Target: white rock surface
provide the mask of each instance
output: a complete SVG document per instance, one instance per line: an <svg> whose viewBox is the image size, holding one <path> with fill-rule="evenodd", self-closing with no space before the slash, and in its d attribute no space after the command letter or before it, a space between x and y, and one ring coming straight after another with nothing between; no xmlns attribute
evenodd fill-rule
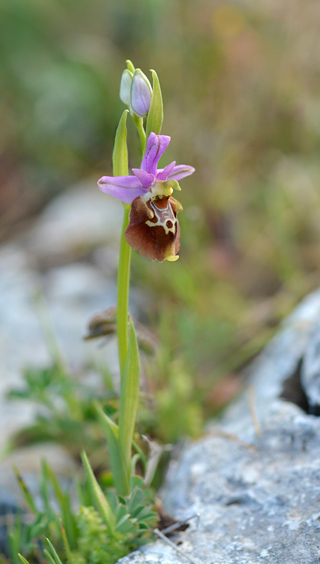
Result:
<svg viewBox="0 0 320 564"><path fill-rule="evenodd" d="M302 387L306 395L307 400L309 404L310 412L316 415L320 416L320 315L313 328L303 360L301 368L301 381Z"/></svg>
<svg viewBox="0 0 320 564"><path fill-rule="evenodd" d="M33 419L35 407L27 402L8 401L5 393L21 384L23 371L26 366L42 367L51 363L50 356L35 303L35 295L39 291L43 294L59 345L71 366L77 367L94 357L98 360L109 358L112 371L116 371L116 354L115 345L109 345L107 349L100 349L95 342L84 342L83 338L89 318L100 311L116 304L116 287L117 243L120 236L122 217L122 207L120 202L101 194L95 184L88 181L80 184L50 202L29 230L12 241L0 247L0 428L0 453L10 436Z"/></svg>
<svg viewBox="0 0 320 564"><path fill-rule="evenodd" d="M28 243L35 253L40 256L66 254L71 251L80 250L86 250L106 242L119 240L121 232L123 212L121 203L113 198L107 197L99 191L94 180L83 182L68 190L51 201L47 206L28 235Z"/></svg>

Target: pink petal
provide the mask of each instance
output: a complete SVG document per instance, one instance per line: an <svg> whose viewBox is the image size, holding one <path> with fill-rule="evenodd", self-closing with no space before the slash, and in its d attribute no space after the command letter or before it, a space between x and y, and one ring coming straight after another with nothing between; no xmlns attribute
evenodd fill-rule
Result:
<svg viewBox="0 0 320 564"><path fill-rule="evenodd" d="M98 182L98 186L101 191L107 194L111 195L125 203L131 204L136 197L140 196L146 192L146 189L142 187L138 179L134 176L123 176L113 177L103 176Z"/></svg>
<svg viewBox="0 0 320 564"><path fill-rule="evenodd" d="M167 147L171 139L169 136L161 135L157 135L152 132L149 136L147 144L147 148L141 165L141 169L149 173L156 175L157 169L157 165L161 156Z"/></svg>
<svg viewBox="0 0 320 564"><path fill-rule="evenodd" d="M174 179L178 181L183 178L188 176L194 173L195 172L195 168L191 166L185 165L176 165L170 173L167 178L170 179Z"/></svg>
<svg viewBox="0 0 320 564"><path fill-rule="evenodd" d="M163 181L167 180L168 177L174 168L176 164L176 161L173 161L172 163L168 165L163 169L159 169L156 176L158 180L162 180Z"/></svg>
<svg viewBox="0 0 320 564"><path fill-rule="evenodd" d="M154 175L148 173L143 170L137 169L132 169L132 170L134 174L137 178L142 186L147 189L148 188L149 188L154 180Z"/></svg>

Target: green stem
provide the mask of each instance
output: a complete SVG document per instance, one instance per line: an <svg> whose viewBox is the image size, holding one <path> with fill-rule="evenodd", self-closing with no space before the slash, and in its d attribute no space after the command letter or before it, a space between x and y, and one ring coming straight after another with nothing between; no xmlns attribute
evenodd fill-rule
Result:
<svg viewBox="0 0 320 564"><path fill-rule="evenodd" d="M120 453L121 474L127 478L128 484L122 483L118 487L122 495L128 495L130 490L131 453L139 395L139 377L140 373L139 360L139 352L133 325L130 320L130 336L128 330L129 322L128 318L131 254L131 248L125 240L125 232L129 223L130 205L124 204L124 213L120 245L118 273L117 304L117 328L118 350L121 380L119 415L119 432L117 440ZM128 161L126 143L126 130L125 126L127 114L123 114L118 127L113 160L115 175L127 175ZM143 154L146 138L142 119L135 116L134 120L139 133Z"/></svg>
<svg viewBox="0 0 320 564"><path fill-rule="evenodd" d="M144 150L146 143L146 135L143 124L143 118L141 118L133 114L133 120L137 128L140 139L141 147L142 154L144 151Z"/></svg>
<svg viewBox="0 0 320 564"><path fill-rule="evenodd" d="M118 273L117 304L117 328L118 350L120 369L122 375L126 361L128 348L128 315L130 276L131 254L131 247L125 242L125 231L129 223L130 205L124 203L124 214L120 246ZM142 154L143 154L146 142L146 135L143 124L143 119L133 114L133 120L137 128L139 134ZM114 175L128 174L127 167L127 152L125 151L125 158L120 167L114 167ZM119 138L121 129L126 121L127 110L121 119L122 125L119 124Z"/></svg>
<svg viewBox="0 0 320 564"><path fill-rule="evenodd" d="M121 387L119 413L119 425L118 438L120 450L122 457L128 482L130 482L132 444L134 433L136 417L138 407L140 384L139 386L140 373L139 351L134 327L131 318L130 320L128 352L125 368L121 377Z"/></svg>
<svg viewBox="0 0 320 564"><path fill-rule="evenodd" d="M117 310L117 326L118 348L120 371L122 375L126 361L128 348L128 318L129 296L130 275L131 253L131 248L125 240L125 231L129 222L130 204L124 204L124 214L120 246L118 275Z"/></svg>

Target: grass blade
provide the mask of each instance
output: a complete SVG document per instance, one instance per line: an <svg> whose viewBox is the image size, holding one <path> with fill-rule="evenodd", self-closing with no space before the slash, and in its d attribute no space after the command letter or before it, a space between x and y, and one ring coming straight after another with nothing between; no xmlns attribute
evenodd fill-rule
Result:
<svg viewBox="0 0 320 564"><path fill-rule="evenodd" d="M109 532L110 536L114 536L115 530L116 521L110 505L103 492L95 477L86 454L83 452L81 456L85 470L87 479L89 485L94 499L101 516L104 521Z"/></svg>
<svg viewBox="0 0 320 564"><path fill-rule="evenodd" d="M117 492L120 495L128 495L130 490L129 481L129 475L126 468L118 439L119 431L117 425L105 414L100 406L96 404L96 409L100 423L106 436L109 449L111 467L112 471L114 484Z"/></svg>

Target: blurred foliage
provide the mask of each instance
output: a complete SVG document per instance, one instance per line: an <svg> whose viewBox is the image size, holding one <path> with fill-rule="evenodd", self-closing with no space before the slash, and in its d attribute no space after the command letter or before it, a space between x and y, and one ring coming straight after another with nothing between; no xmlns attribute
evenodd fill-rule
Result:
<svg viewBox="0 0 320 564"><path fill-rule="evenodd" d="M23 385L10 391L7 395L8 399L23 401L27 400L37 406L37 413L34 421L15 434L8 445L8 451L29 444L55 442L64 446L78 463L80 459L80 453L85 449L89 456L92 467L104 475L106 483L110 482L110 465L105 446L105 438L101 424L97 419L95 405L97 400L107 415L118 424L119 416L119 397L108 374L87 369L87 373L78 374L56 365L43 369L27 368L24 373L24 381ZM148 360L143 356L145 367L143 371L141 400L137 416L138 431L135 440L142 453L148 451L147 444L141 439L141 435L149 435L159 443L172 443L185 436L199 436L203 428L204 416L202 407L206 402L206 389L201 382L195 391L192 372L184 367L181 358L172 358L171 351L163 345L157 352L156 356ZM221 408L220 404L218 399L215 405L216 409ZM93 373L95 386L91 386ZM178 404L182 409L176 410Z"/></svg>
<svg viewBox="0 0 320 564"><path fill-rule="evenodd" d="M106 457L104 436L101 427L97 421L93 402L98 399L104 407L106 413L112 418L116 413L118 408L118 397L111 385L111 380L101 375L94 388L84 380L83 375L75 374L54 365L43 369L27 368L24 373L24 382L23 387L11 391L8 395L8 399L21 400L28 400L38 405L38 411L35 421L16 434L12 440L11 448L16 448L21 445L52 441L64 446L75 459L79 462L81 451L85 449L92 457L91 463L95 469L104 468L108 463ZM90 370L87 379L90 379Z"/></svg>
<svg viewBox="0 0 320 564"><path fill-rule="evenodd" d="M135 255L133 262L133 284L154 295L145 312L154 328L161 324L160 337L166 343L149 375L149 388L159 390L158 409L166 414L167 428L160 431L164 440L172 440L181 432L190 432L192 419L197 430L204 418L213 414L237 391L233 373L259 351L279 323L303 295L319 285L320 227L320 95L320 6L318 0L263 0L257 3L249 0L111 0L103 2L96 0L3 0L0 7L0 70L2 78L1 108L3 117L0 150L2 172L0 211L4 226L17 225L18 219L40 208L45 200L83 176L92 175L93 182L103 174L111 173L111 155L114 132L123 107L118 97L119 81L128 56L142 69L155 68L160 78L165 106L163 133L173 136L165 157L196 166L196 174L183 182L181 224L182 230L180 260L174 264L153 264ZM131 165L137 165L138 157L131 128L129 138ZM174 401L182 402L187 412L174 413ZM200 414L197 404L201 402L205 409Z"/></svg>

